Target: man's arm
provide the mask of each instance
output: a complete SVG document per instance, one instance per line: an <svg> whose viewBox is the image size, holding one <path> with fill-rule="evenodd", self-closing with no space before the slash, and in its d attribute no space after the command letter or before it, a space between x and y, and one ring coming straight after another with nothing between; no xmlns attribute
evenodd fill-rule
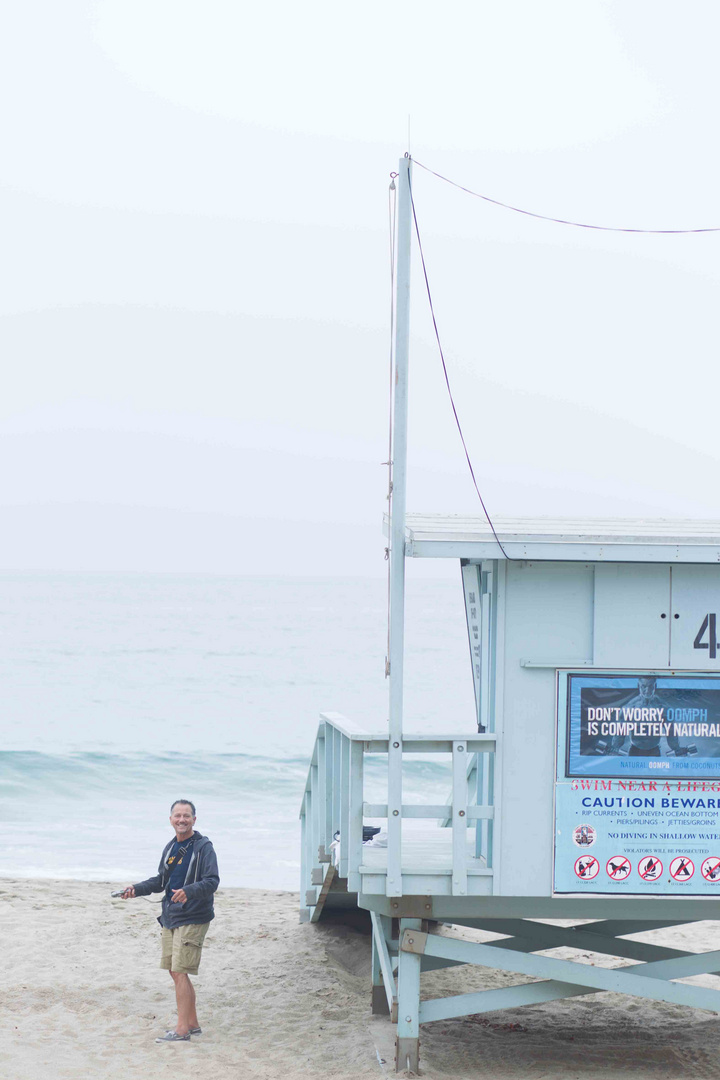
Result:
<svg viewBox="0 0 720 1080"><path fill-rule="evenodd" d="M136 883L133 887L135 896L142 896L157 892L163 891L162 876L163 875L159 874L142 882Z"/></svg>
<svg viewBox="0 0 720 1080"><path fill-rule="evenodd" d="M683 748L681 748L678 737L673 734L668 734L666 737L667 743L670 749L676 753L682 754Z"/></svg>

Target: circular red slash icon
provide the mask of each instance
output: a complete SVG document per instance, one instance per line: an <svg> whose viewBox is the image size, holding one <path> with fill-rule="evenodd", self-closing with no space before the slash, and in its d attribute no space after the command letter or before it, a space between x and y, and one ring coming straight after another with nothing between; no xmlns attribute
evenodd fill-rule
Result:
<svg viewBox="0 0 720 1080"><path fill-rule="evenodd" d="M631 872L631 864L625 856L615 856L608 860L606 867L606 871L609 877L615 880L623 880L627 878Z"/></svg>
<svg viewBox="0 0 720 1080"><path fill-rule="evenodd" d="M652 881L659 879L663 872L663 864L656 856L646 856L638 863L638 872L643 880Z"/></svg>
<svg viewBox="0 0 720 1080"><path fill-rule="evenodd" d="M583 880L591 880L596 877L599 872L599 864L597 859L591 856L582 856L575 861L574 870L576 875Z"/></svg>
<svg viewBox="0 0 720 1080"><path fill-rule="evenodd" d="M689 881L694 873L694 864L692 860L687 857L677 857L670 862L669 870L672 878L680 882Z"/></svg>
<svg viewBox="0 0 720 1080"><path fill-rule="evenodd" d="M716 857L709 857L702 862L701 869L702 876L711 883L716 884L720 884L720 858Z"/></svg>

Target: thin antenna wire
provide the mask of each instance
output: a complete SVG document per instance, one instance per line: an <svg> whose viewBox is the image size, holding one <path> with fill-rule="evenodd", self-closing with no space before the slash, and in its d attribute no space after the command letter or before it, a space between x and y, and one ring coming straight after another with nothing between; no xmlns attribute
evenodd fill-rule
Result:
<svg viewBox="0 0 720 1080"><path fill-rule="evenodd" d="M414 223L433 325L442 365L446 385L453 413L473 483L484 513L493 535L505 558L512 561L512 557L508 555L496 532L493 522L485 505L474 471L451 389L447 367L439 334L419 230L410 177L409 178L410 196Z"/></svg>
<svg viewBox="0 0 720 1080"><path fill-rule="evenodd" d="M474 191L456 182L415 160L414 163L428 173L470 195L492 204L526 216L541 220L590 230L623 233L666 235L679 235L720 232L720 226L714 227L683 229L650 229L617 227L589 224L542 214L523 209Z"/></svg>

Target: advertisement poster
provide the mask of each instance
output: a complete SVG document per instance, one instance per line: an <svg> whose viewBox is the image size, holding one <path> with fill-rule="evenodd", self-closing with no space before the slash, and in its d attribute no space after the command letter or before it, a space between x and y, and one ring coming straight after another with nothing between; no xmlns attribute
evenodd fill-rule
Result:
<svg viewBox="0 0 720 1080"><path fill-rule="evenodd" d="M554 892L565 893L685 895L720 895L720 679L713 675L674 676L639 673L558 673L558 772L556 777Z"/></svg>
<svg viewBox="0 0 720 1080"><path fill-rule="evenodd" d="M648 674L599 674L568 674L566 701L568 738L566 744L566 776L620 776L678 778L689 776L720 776L720 678L712 675L673 676Z"/></svg>

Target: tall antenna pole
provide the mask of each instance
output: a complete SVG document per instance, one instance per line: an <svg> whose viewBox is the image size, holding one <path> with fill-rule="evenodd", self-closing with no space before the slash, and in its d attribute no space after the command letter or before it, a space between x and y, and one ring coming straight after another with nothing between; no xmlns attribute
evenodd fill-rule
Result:
<svg viewBox="0 0 720 1080"><path fill-rule="evenodd" d="M390 613L389 636L389 740L388 763L388 868L386 893L389 897L402 895L401 857L403 694L405 591L405 530L407 471L408 388L411 238L411 158L407 156L400 160L398 171L398 215L395 314L392 470L392 485L390 509Z"/></svg>

